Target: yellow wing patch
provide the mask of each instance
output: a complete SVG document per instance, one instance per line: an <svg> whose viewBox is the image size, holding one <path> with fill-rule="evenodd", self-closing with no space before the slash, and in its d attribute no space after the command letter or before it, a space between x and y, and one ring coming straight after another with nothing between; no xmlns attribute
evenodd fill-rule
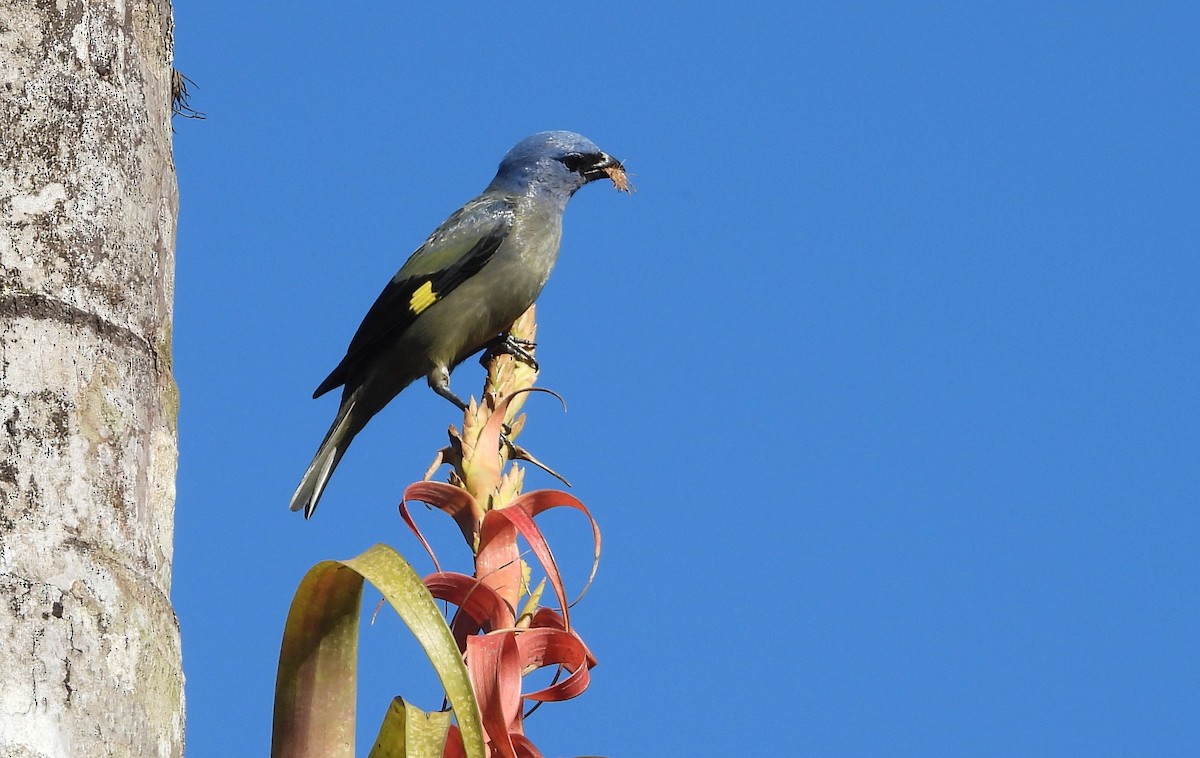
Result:
<svg viewBox="0 0 1200 758"><path fill-rule="evenodd" d="M432 281L426 281L423 285L416 290L411 297L409 306L410 310L414 315L418 315L438 301L439 295L433 291Z"/></svg>

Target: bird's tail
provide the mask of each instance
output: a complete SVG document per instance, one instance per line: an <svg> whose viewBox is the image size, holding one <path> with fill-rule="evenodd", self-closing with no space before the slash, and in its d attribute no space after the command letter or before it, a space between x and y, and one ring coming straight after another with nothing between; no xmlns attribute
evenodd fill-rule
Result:
<svg viewBox="0 0 1200 758"><path fill-rule="evenodd" d="M341 459L354 436L360 430L353 425L355 396L345 398L333 423L291 499L290 508L294 511L303 509L306 520L312 516L331 475Z"/></svg>

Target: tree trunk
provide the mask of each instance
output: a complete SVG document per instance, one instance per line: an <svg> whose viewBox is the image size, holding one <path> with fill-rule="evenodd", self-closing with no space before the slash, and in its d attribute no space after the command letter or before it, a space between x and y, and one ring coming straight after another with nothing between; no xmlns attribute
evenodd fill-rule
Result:
<svg viewBox="0 0 1200 758"><path fill-rule="evenodd" d="M173 527L177 392L171 372L171 319L177 191L171 153L171 8L169 0L1 0L0 10L0 451L0 756L179 756L183 746L183 684L178 626L169 598Z"/></svg>

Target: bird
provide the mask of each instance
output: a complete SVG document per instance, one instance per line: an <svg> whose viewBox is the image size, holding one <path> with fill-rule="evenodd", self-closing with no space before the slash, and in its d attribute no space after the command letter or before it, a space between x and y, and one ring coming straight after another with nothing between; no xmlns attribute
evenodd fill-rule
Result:
<svg viewBox="0 0 1200 758"><path fill-rule="evenodd" d="M521 140L505 154L490 185L447 218L406 261L371 306L349 344L346 354L313 394L314 399L342 386L342 397L336 416L289 503L292 511L303 510L306 519L312 516L329 480L353 439L378 412L414 381L424 376L432 390L464 411L467 406L450 388L450 374L463 360L491 345L503 344L508 327L537 300L558 258L564 209L575 192L592 181L611 176L617 188L626 188L623 164L578 133L561 131L538 132ZM523 350L509 341L506 346L519 357Z"/></svg>

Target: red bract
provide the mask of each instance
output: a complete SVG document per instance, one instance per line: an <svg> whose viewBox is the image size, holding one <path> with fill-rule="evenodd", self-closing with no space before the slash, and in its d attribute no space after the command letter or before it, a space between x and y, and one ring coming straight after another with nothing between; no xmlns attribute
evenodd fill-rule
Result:
<svg viewBox="0 0 1200 758"><path fill-rule="evenodd" d="M472 683L480 708L484 729L493 753L508 758L515 758L516 752L511 735L522 733L520 705L521 701L521 660L518 646L511 633L502 633L471 637L467 639L466 660Z"/></svg>
<svg viewBox="0 0 1200 758"><path fill-rule="evenodd" d="M588 510L578 499L562 491L542 490L518 496L503 508L486 511L475 534L466 535L468 543L477 545L475 577L440 571L424 579L433 596L457 607L451 627L464 655L492 754L499 756L538 754L524 737L520 701L554 702L576 697L586 689L590 680L589 669L597 663L584 643L570 628L568 595L554 554L536 522L536 516L554 508L567 507L583 512L592 528L594 550L591 570L581 596L596 574L601 546L600 529ZM516 537L522 536L529 544L557 598L561 611L540 606L530 613L519 629L515 609L522 590L522 565ZM432 482L409 486L405 494L447 512L461 525L468 510L463 490ZM555 666L566 672L566 678L534 692L522 693L521 676L547 666ZM406 524L428 549L422 534L403 503L400 508Z"/></svg>
<svg viewBox="0 0 1200 758"><path fill-rule="evenodd" d="M465 490L444 483L423 481L410 484L405 490L399 508L401 517L414 533L431 558L436 568L440 569L437 558L432 548L413 520L407 508L406 503L413 500L419 501L440 509L450 515L455 520L468 543L473 544L484 514L476 506L474 499Z"/></svg>

